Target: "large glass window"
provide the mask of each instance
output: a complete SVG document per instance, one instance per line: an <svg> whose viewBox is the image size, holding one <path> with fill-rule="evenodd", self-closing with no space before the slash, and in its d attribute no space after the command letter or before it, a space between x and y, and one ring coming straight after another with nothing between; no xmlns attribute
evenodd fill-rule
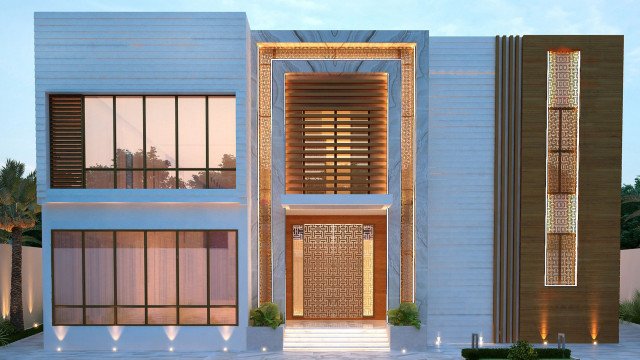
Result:
<svg viewBox="0 0 640 360"><path fill-rule="evenodd" d="M85 131L85 188L154 189L174 189L178 188L199 189L226 189L235 188L236 178L236 134L235 97L231 96L86 96L84 113Z"/></svg>
<svg viewBox="0 0 640 360"><path fill-rule="evenodd" d="M202 231L52 231L53 255L53 293L54 325L237 325L237 231L216 230Z"/></svg>

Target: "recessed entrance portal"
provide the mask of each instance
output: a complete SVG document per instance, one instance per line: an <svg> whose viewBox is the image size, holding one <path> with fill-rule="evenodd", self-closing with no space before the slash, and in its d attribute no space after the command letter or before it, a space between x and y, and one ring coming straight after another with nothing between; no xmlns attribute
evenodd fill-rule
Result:
<svg viewBox="0 0 640 360"><path fill-rule="evenodd" d="M287 216L286 258L287 278L287 319L384 319L386 306L386 216Z"/></svg>

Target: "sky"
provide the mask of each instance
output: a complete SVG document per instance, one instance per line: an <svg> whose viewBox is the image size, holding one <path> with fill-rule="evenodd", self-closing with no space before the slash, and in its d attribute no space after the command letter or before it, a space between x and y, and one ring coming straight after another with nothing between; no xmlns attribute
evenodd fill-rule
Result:
<svg viewBox="0 0 640 360"><path fill-rule="evenodd" d="M479 36L545 34L621 34L625 36L622 183L632 183L634 178L640 175L640 25L640 0L554 0L530 1L484 0L473 1L419 0L272 0L234 0L154 0L64 0L48 1L26 0L3 0L0 12L0 111L0 165L10 158L24 162L28 170L35 170L34 54L33 49L33 11L235 11L246 12L252 29L273 30L277 29L324 30L344 29L361 30L375 29L382 30L430 30L430 36Z"/></svg>

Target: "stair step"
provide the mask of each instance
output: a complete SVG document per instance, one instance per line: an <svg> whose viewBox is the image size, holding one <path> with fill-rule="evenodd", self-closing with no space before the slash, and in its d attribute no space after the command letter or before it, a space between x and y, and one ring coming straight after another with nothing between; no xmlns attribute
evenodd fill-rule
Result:
<svg viewBox="0 0 640 360"><path fill-rule="evenodd" d="M298 328L292 327L284 329L284 350L291 351L389 351L389 338L387 329L383 327L367 328L358 328L322 327L315 328L303 327Z"/></svg>

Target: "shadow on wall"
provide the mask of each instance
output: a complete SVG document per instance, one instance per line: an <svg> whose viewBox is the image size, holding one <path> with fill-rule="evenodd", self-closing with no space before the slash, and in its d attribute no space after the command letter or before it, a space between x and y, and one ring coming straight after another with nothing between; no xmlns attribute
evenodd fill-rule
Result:
<svg viewBox="0 0 640 360"><path fill-rule="evenodd" d="M23 281L23 302L24 320L25 328L29 328L37 324L42 324L42 249L34 247L23 247L23 266L22 271ZM0 314L4 320L9 316L11 278L11 245L7 244L0 244Z"/></svg>

